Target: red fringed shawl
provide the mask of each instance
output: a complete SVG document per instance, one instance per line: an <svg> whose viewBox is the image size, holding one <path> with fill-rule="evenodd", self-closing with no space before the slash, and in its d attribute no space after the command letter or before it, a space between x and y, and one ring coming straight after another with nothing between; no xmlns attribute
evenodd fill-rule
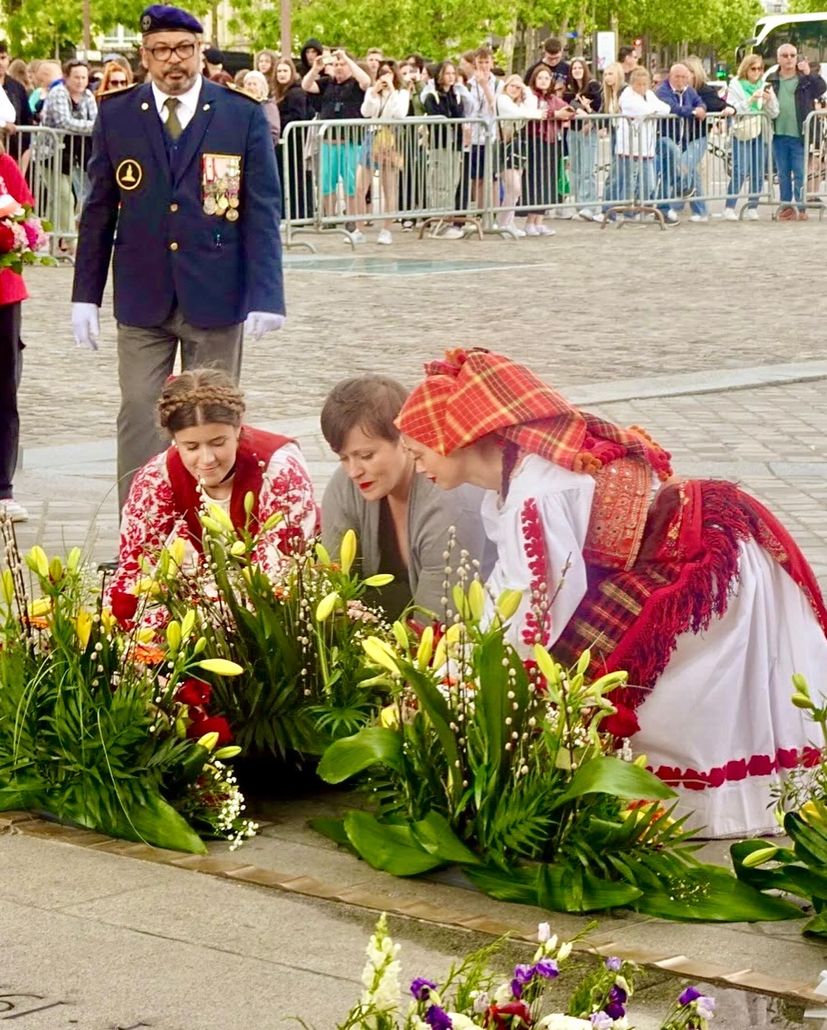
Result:
<svg viewBox="0 0 827 1030"><path fill-rule="evenodd" d="M290 438L244 425L239 440L230 503L230 519L236 528L244 527L247 517L244 507L244 496L251 491L255 499L249 522L250 529L254 532L258 525L259 499L264 473L274 453L287 443L293 442ZM172 446L166 452L167 468L177 510L184 517L191 543L201 554L203 528L199 520L199 512L207 499L199 492L195 478L187 471L176 447Z"/></svg>

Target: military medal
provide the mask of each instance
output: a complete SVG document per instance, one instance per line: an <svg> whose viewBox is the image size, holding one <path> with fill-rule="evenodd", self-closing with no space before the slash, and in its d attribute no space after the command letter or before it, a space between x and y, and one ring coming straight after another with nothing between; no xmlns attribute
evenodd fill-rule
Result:
<svg viewBox="0 0 827 1030"><path fill-rule="evenodd" d="M212 215L216 213L217 205L215 198L211 196L207 196L204 200L203 207L205 214Z"/></svg>
<svg viewBox="0 0 827 1030"><path fill-rule="evenodd" d="M239 211L235 208L231 207L226 211L225 216L228 221L234 221L238 220L239 216Z"/></svg>
<svg viewBox="0 0 827 1030"><path fill-rule="evenodd" d="M202 155L202 207L206 215L224 217L232 223L240 217L241 155L206 153Z"/></svg>

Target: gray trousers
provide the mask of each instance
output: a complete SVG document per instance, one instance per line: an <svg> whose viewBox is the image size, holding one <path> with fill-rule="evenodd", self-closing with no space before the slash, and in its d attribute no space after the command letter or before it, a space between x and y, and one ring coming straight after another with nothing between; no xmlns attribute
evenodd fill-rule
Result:
<svg viewBox="0 0 827 1030"><path fill-rule="evenodd" d="M153 456L166 448L169 442L155 426L155 406L168 376L172 374L180 342L182 370L202 367L222 367L238 382L242 353L242 324L210 329L201 329L188 325L177 308L160 326L147 328L118 323L118 371L121 401L117 422L117 464L119 507L123 508L134 473Z"/></svg>

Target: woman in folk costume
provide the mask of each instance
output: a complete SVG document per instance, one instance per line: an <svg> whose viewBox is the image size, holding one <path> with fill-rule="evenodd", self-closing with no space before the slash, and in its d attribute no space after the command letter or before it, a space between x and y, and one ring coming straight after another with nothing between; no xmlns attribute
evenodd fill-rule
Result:
<svg viewBox="0 0 827 1030"><path fill-rule="evenodd" d="M199 560L202 549L202 527L198 516L212 504L222 507L237 529L249 524L252 533L277 512L283 517L260 538L253 559L274 572L282 555L301 548L316 535L317 511L311 479L298 445L288 438L243 424L244 395L227 373L218 369L195 369L169 378L157 403L157 424L171 439L171 447L149 460L135 475L122 514L119 563L109 594L128 593L143 573L145 563L153 566L163 546L180 536L187 542L193 560ZM249 491L255 497L248 519L244 497Z"/></svg>
<svg viewBox="0 0 827 1030"><path fill-rule="evenodd" d="M646 754L652 769L681 794L681 811L696 810L691 825L704 827L703 836L758 834L778 829L770 811L771 789L788 768L818 760L801 713L791 703L793 672L820 682L827 659L827 611L813 573L791 536L769 511L730 482L673 478L669 454L636 427L626 430L576 408L522 366L494 353L471 349L426 366L426 379L411 394L396 421L422 471L445 489L464 481L486 487L483 521L499 555L487 585L493 598L506 586L526 591L509 631L513 643L527 655L538 640L564 662L574 662L585 647L592 648L592 676L620 668L629 671L628 685L613 695L615 732L630 737L635 752Z"/></svg>

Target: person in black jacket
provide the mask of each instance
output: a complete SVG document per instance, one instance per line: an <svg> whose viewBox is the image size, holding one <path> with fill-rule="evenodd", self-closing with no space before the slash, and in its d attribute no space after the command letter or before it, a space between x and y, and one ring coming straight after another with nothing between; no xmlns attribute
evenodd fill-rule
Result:
<svg viewBox="0 0 827 1030"><path fill-rule="evenodd" d="M15 110L15 127L24 127L31 126L34 121L29 105L27 92L22 84L7 74L10 61L8 43L4 40L0 40L0 85L5 91ZM25 174L28 164L28 153L31 143L31 135L27 132L20 134L14 133L7 143L8 152L20 165L21 169Z"/></svg>
<svg viewBox="0 0 827 1030"><path fill-rule="evenodd" d="M689 135L685 145L681 171L682 182L685 195L700 196L709 191L704 185L701 178L701 165L708 147L708 133L722 123L714 117L710 123L709 115L731 116L735 113L718 91L707 79L706 72L700 58L691 54L684 62L690 73L690 85L694 88L707 112L707 117L688 123ZM708 210L704 200L690 199L691 222L708 222Z"/></svg>
<svg viewBox="0 0 827 1030"><path fill-rule="evenodd" d="M313 218L312 173L305 165L306 139L307 131L298 128L285 133L291 122L305 122L313 119L315 113L310 106L310 96L302 89L296 67L290 58L282 58L276 64L274 98L278 107L281 120L281 143L277 150L277 160L282 192L285 216L293 220Z"/></svg>
<svg viewBox="0 0 827 1030"><path fill-rule="evenodd" d="M783 220L807 220L804 194L805 164L804 124L807 117L815 108L816 103L827 91L827 84L820 75L811 73L809 62L803 58L799 59L795 44L788 43L780 45L777 52L778 70L767 78L766 85L777 95L779 111L774 123L773 158L778 177L781 207L778 217Z"/></svg>
<svg viewBox="0 0 827 1030"><path fill-rule="evenodd" d="M602 95L599 83L591 77L586 61L581 57L574 57L570 63L568 75L563 90L562 99L576 111L576 116L570 123L568 137L572 191L578 208L578 216L593 222L597 203L597 185L596 181L598 138L598 126L590 116L599 113Z"/></svg>
<svg viewBox="0 0 827 1030"><path fill-rule="evenodd" d="M439 123L430 128L429 139L429 196L432 207L447 212L454 208L462 163L462 124L457 120L467 116L470 109L470 96L466 87L459 83L455 65L449 61L443 61L437 66L433 79L423 91L421 98L426 116L454 120L454 124ZM449 238L459 238L464 234L459 227L450 225L438 225L434 234Z"/></svg>

